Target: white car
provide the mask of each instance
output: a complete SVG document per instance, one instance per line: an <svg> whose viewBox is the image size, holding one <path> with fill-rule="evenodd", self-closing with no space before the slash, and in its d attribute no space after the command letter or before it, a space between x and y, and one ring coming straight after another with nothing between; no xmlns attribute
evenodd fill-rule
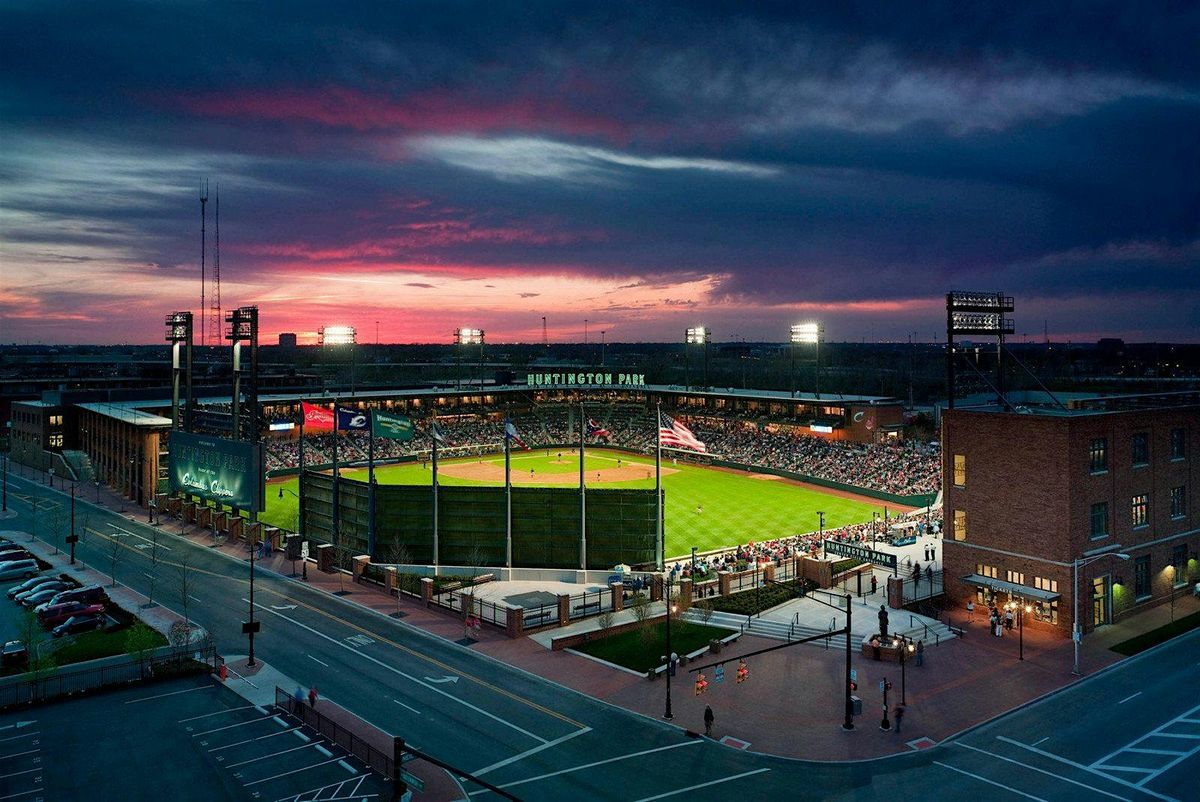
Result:
<svg viewBox="0 0 1200 802"><path fill-rule="evenodd" d="M5 562L0 562L0 580L6 580L20 578L31 578L40 572L40 568L36 560L32 559L25 559Z"/></svg>

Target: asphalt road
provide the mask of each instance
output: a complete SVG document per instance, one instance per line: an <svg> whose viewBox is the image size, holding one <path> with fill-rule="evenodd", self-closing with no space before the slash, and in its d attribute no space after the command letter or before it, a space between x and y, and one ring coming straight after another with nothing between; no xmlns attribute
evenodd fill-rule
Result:
<svg viewBox="0 0 1200 802"><path fill-rule="evenodd" d="M260 571L255 580L255 600L263 627L255 645L258 657L416 747L506 788L523 799L722 800L780 795L788 799L961 799L986 794L990 800L1195 799L1195 777L1200 769L1199 631L931 750L854 764L811 763L742 752L701 739L690 738L664 723L595 700L394 620L321 593L295 580ZM239 629L248 609L248 565L169 535L155 595L176 610L179 596L168 577L184 555L193 565L188 614L211 631L222 654L245 654L246 642ZM148 588L147 525L77 500L79 518L89 518L77 555L107 573L112 540L121 542L117 579L142 593ZM45 529L49 504L66 498L61 492L11 476L9 503L19 514L0 528L29 529L32 496L40 497L39 532ZM491 792L471 788L473 798L494 797ZM864 714L859 726L874 726Z"/></svg>

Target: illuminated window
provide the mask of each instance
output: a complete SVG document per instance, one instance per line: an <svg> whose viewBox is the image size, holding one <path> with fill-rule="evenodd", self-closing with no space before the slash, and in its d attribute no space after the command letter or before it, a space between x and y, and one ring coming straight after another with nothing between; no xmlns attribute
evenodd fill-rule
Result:
<svg viewBox="0 0 1200 802"><path fill-rule="evenodd" d="M994 579L998 577L998 571L997 567L984 564L976 564L976 574Z"/></svg>
<svg viewBox="0 0 1200 802"><path fill-rule="evenodd" d="M1099 502L1091 505L1091 538L1096 539L1107 537L1109 533L1108 502Z"/></svg>
<svg viewBox="0 0 1200 802"><path fill-rule="evenodd" d="M1089 465L1091 473L1099 473L1107 470L1107 443L1106 438L1100 437L1098 438L1092 438L1089 445Z"/></svg>
<svg viewBox="0 0 1200 802"><path fill-rule="evenodd" d="M954 539L958 541L963 541L967 539L967 523L966 512L962 510L955 510L954 515Z"/></svg>
<svg viewBox="0 0 1200 802"><path fill-rule="evenodd" d="M1034 576L1034 587L1044 591L1058 593L1058 584L1057 580Z"/></svg>
<svg viewBox="0 0 1200 802"><path fill-rule="evenodd" d="M61 448L63 444L63 435L59 433L49 435L49 446Z"/></svg>
<svg viewBox="0 0 1200 802"><path fill-rule="evenodd" d="M1148 495L1144 494L1132 496L1131 507L1131 515L1132 525L1134 528L1143 527L1148 525Z"/></svg>
<svg viewBox="0 0 1200 802"><path fill-rule="evenodd" d="M1025 584L1024 579L1024 574L1025 573L1011 570L1006 570L1006 580L1011 583L1021 585Z"/></svg>
<svg viewBox="0 0 1200 802"><path fill-rule="evenodd" d="M1149 463L1149 443L1147 433L1137 433L1131 436L1131 452L1132 464L1135 466L1145 465Z"/></svg>
<svg viewBox="0 0 1200 802"><path fill-rule="evenodd" d="M966 455L954 454L954 485L957 487L965 487L966 479Z"/></svg>
<svg viewBox="0 0 1200 802"><path fill-rule="evenodd" d="M1171 455L1171 460L1183 460L1186 456L1186 430L1182 428L1176 428L1171 431L1170 443Z"/></svg>
<svg viewBox="0 0 1200 802"><path fill-rule="evenodd" d="M1171 489L1170 501L1172 518L1183 518L1186 514L1186 497L1185 486L1179 486Z"/></svg>
<svg viewBox="0 0 1200 802"><path fill-rule="evenodd" d="M1054 624L1058 624L1058 600L1048 602L1044 601L1036 603L1034 606L1033 615L1036 620Z"/></svg>

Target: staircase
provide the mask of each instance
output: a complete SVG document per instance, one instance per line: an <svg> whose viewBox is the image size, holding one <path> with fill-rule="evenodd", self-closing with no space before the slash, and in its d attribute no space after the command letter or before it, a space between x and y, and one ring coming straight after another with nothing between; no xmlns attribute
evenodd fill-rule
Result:
<svg viewBox="0 0 1200 802"><path fill-rule="evenodd" d="M761 637L783 641L790 641L825 634L826 630L768 619L749 617L739 614L714 611L707 623L710 626L722 627ZM690 609L683 616L685 620L695 623L705 623L698 610ZM820 644L824 642L814 642Z"/></svg>
<svg viewBox="0 0 1200 802"><path fill-rule="evenodd" d="M946 624L937 620L932 620L927 625L921 624L911 627L898 629L897 633L913 641L924 640L927 646L935 645L941 642L955 638L957 634Z"/></svg>
<svg viewBox="0 0 1200 802"><path fill-rule="evenodd" d="M75 450L62 450L62 457L76 480L86 482L94 481L95 477L94 469L89 456L86 452Z"/></svg>

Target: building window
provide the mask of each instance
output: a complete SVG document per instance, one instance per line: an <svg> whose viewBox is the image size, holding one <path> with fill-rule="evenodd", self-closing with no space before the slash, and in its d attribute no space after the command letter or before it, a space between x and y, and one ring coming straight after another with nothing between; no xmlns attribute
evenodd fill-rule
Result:
<svg viewBox="0 0 1200 802"><path fill-rule="evenodd" d="M1099 502L1091 505L1091 539L1097 539L1107 537L1109 532L1108 502Z"/></svg>
<svg viewBox="0 0 1200 802"><path fill-rule="evenodd" d="M1107 443L1106 438L1100 437L1091 439L1089 447L1089 465L1091 473L1101 473L1107 471Z"/></svg>
<svg viewBox="0 0 1200 802"><path fill-rule="evenodd" d="M1033 616L1035 620L1053 624L1058 624L1058 600L1051 601L1042 601L1034 604Z"/></svg>
<svg viewBox="0 0 1200 802"><path fill-rule="evenodd" d="M967 538L967 524L966 511L960 510L954 510L954 539L957 541L965 541Z"/></svg>
<svg viewBox="0 0 1200 802"><path fill-rule="evenodd" d="M1034 587L1044 591L1056 593L1058 592L1058 584L1057 580L1034 576Z"/></svg>
<svg viewBox="0 0 1200 802"><path fill-rule="evenodd" d="M60 433L54 433L49 436L49 446L53 448L56 447L61 448L63 444L63 435Z"/></svg>
<svg viewBox="0 0 1200 802"><path fill-rule="evenodd" d="M1149 597L1151 593L1150 582L1150 555L1135 558L1134 597L1138 600Z"/></svg>
<svg viewBox="0 0 1200 802"><path fill-rule="evenodd" d="M1025 578L1023 572L1014 571L1010 569L1011 570L1006 570L1006 581L1015 584L1021 585L1025 584Z"/></svg>
<svg viewBox="0 0 1200 802"><path fill-rule="evenodd" d="M1147 433L1137 433L1132 435L1131 440L1131 456L1133 466L1141 466L1149 463L1149 443Z"/></svg>
<svg viewBox="0 0 1200 802"><path fill-rule="evenodd" d="M1186 430L1182 428L1171 429L1170 442L1170 451L1172 460L1181 460L1186 458Z"/></svg>
<svg viewBox="0 0 1200 802"><path fill-rule="evenodd" d="M956 487L965 487L966 481L966 456L961 454L954 454L954 473L953 482Z"/></svg>
<svg viewBox="0 0 1200 802"><path fill-rule="evenodd" d="M1186 516L1186 499L1185 486L1179 486L1171 489L1170 500L1171 518L1182 518Z"/></svg>
<svg viewBox="0 0 1200 802"><path fill-rule="evenodd" d="M976 564L976 574L993 579L998 578L998 568L994 566L982 564Z"/></svg>
<svg viewBox="0 0 1200 802"><path fill-rule="evenodd" d="M1143 527L1148 525L1148 495L1144 494L1132 496L1131 509L1131 516L1132 526L1135 528Z"/></svg>

